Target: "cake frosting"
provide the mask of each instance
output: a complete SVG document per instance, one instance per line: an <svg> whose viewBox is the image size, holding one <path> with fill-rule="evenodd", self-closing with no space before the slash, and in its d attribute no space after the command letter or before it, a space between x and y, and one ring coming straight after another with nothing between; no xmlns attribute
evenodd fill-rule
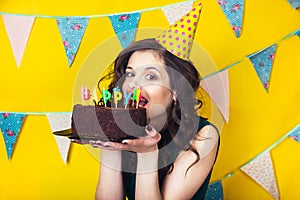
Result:
<svg viewBox="0 0 300 200"><path fill-rule="evenodd" d="M78 104L73 107L71 128L72 134L69 138L74 138L82 140L109 140L113 141L120 142L125 139L133 139L138 137L145 136L145 127L147 123L146 113L146 109L141 107L135 108L115 108L107 107L96 105L80 105Z"/></svg>

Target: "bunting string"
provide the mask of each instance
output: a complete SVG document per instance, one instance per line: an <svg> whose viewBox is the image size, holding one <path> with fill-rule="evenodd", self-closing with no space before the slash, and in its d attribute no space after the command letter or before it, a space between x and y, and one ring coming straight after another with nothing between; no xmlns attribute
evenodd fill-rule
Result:
<svg viewBox="0 0 300 200"><path fill-rule="evenodd" d="M272 46L280 43L287 39L288 39L294 35L296 35L300 32L300 28L294 31L293 31L282 38L276 42L272 44L267 47L255 52L255 53L250 54L243 58L239 60L234 62L223 68L222 69L205 76L204 75L201 79L203 80L209 77L219 73L221 72L229 69L246 60L253 56L258 54L265 50L266 49Z"/></svg>
<svg viewBox="0 0 300 200"><path fill-rule="evenodd" d="M299 34L300 30L300 28L294 31L293 31L282 38L276 42L269 46L246 56L244 58L234 62L223 68L219 70L208 75L202 77L201 80L207 79L208 78L219 73L229 69L250 58L251 57L260 53L266 49L272 46L280 43L287 39L288 39L294 35L295 35ZM21 114L32 115L44 115L52 113L59 114L68 114L71 112L29 112L5 111L0 111L0 112L5 113Z"/></svg>
<svg viewBox="0 0 300 200"><path fill-rule="evenodd" d="M150 8L141 9L137 11L122 12L116 13L104 14L86 15L76 15L78 16L72 15L57 16L38 14L24 14L20 13L20 14L8 12L0 12L0 14L14 15L17 16L32 16L38 18L58 18L73 17L77 17L96 18L109 17L111 16L127 14L132 14L138 12L147 12L157 10L168 7L174 6L178 6L182 4L184 4L188 2L194 2L197 0L189 0L187 1L180 2L178 3L170 4L163 6L152 7Z"/></svg>
<svg viewBox="0 0 300 200"><path fill-rule="evenodd" d="M212 184L213 184L220 181L224 179L226 179L232 176L233 175L242 168L249 164L250 163L255 160L262 155L271 150L281 143L284 140L297 130L300 130L300 124L297 125L297 126L287 133L280 138L267 148L263 151L251 159L249 160L245 163L239 166L233 170L226 174L222 177L218 179L211 183Z"/></svg>

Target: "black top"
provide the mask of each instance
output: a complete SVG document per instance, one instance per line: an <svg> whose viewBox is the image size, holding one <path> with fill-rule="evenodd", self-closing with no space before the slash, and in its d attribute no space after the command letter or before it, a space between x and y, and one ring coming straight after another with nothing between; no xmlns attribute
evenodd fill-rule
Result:
<svg viewBox="0 0 300 200"><path fill-rule="evenodd" d="M135 173L131 173L123 172L123 178L124 192L126 197L127 195L128 200L134 200L135 198L135 189L136 175ZM207 176L205 180L201 186L192 198L192 200L204 200L211 176L213 168L212 166L212 168ZM205 119L201 117L200 117L198 129L198 131L201 130L204 126L209 125L213 125ZM218 140L218 147L215 160L215 162L218 154L218 150L220 145L220 140Z"/></svg>

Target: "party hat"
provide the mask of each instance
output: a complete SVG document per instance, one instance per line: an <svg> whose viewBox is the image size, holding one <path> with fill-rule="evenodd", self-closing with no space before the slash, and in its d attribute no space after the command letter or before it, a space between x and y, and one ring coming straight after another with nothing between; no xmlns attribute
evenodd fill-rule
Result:
<svg viewBox="0 0 300 200"><path fill-rule="evenodd" d="M156 41L160 44L170 52L176 56L184 60L188 60L189 58L195 34L197 28L198 22L202 7L202 3L200 3L195 7L188 13L175 23L167 30L165 31L160 35L156 37Z"/></svg>

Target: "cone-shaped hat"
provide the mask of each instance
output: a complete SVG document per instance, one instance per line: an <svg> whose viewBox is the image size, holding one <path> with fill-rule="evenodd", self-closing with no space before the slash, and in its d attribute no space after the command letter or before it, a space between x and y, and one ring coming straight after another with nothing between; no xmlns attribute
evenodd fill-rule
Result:
<svg viewBox="0 0 300 200"><path fill-rule="evenodd" d="M196 7L195 7L188 13L179 20L174 24L167 30L165 31L160 35L156 37L156 41L162 45L164 47L170 52L180 58L184 60L188 60L190 55L191 48L192 46L200 15L202 7L202 3L198 3Z"/></svg>

